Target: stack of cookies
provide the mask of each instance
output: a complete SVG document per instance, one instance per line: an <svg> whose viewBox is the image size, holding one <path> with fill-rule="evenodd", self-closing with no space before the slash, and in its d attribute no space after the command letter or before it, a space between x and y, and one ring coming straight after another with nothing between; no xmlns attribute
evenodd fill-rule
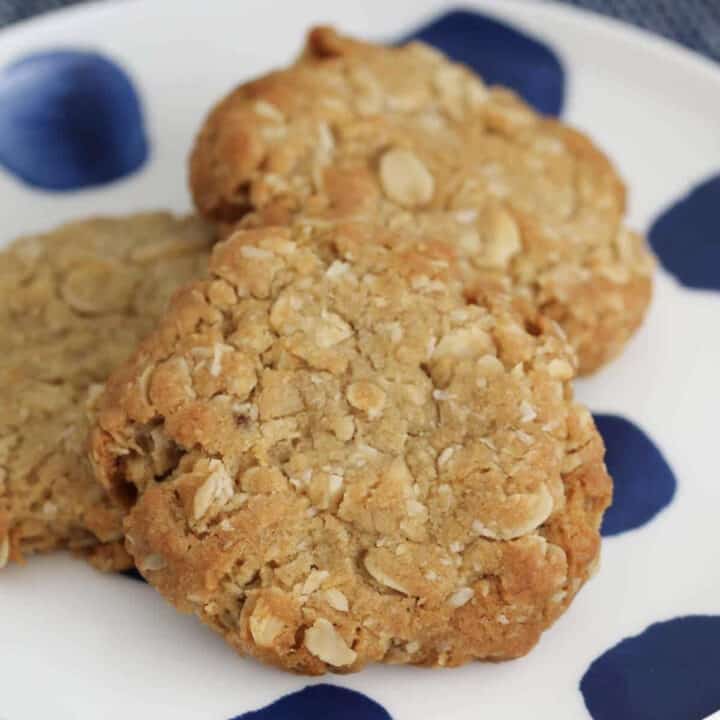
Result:
<svg viewBox="0 0 720 720"><path fill-rule="evenodd" d="M135 567L173 605L202 619L240 652L298 673L352 672L373 661L453 667L474 659L497 660L523 656L564 610L598 565L600 521L612 497L603 444L588 410L573 401L572 378L598 369L618 354L641 322L650 299L653 262L642 238L623 226L626 192L612 165L587 138L556 120L541 117L509 90L486 87L481 78L421 43L391 48L359 42L318 27L295 65L239 87L213 109L199 133L190 161L190 183L199 217L176 219L163 213L77 223L45 236L21 239L1 255L0 288L2 412L0 416L0 565L46 549L71 548L105 571Z"/></svg>

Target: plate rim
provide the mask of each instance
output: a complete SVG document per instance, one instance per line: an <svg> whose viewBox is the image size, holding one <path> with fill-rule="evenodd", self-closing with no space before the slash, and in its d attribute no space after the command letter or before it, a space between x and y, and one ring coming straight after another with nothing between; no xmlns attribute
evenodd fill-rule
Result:
<svg viewBox="0 0 720 720"><path fill-rule="evenodd" d="M462 5L446 0L428 11L423 7L418 22L422 22L422 15L433 13L467 9L487 12L500 20L517 13L535 15L547 15L554 21L568 21L579 26L586 31L599 32L656 55L663 55L664 60L672 60L682 64L689 70L700 72L720 85L720 63L710 57L654 32L593 10L563 3L556 0L465 0ZM192 0L90 0L79 4L54 9L13 23L0 30L0 47L8 42L19 41L38 32L50 32L59 27L78 20L87 20L137 11L144 4L151 2L156 6L164 5L177 11L183 4L190 5ZM384 0L370 0L366 5L381 4Z"/></svg>

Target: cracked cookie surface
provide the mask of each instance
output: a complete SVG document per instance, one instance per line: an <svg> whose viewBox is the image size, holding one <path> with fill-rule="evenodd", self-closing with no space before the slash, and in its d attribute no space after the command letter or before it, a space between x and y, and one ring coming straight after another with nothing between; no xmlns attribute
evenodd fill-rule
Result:
<svg viewBox="0 0 720 720"><path fill-rule="evenodd" d="M197 218L177 219L163 212L118 219L95 219L69 224L55 231L18 240L0 253L0 488L0 566L38 552L67 547L83 555L100 568L109 570L129 567L132 563L123 546L121 514L92 475L85 457L89 406L112 370L130 355L142 337L150 331L176 286L205 274L213 234L205 222Z"/></svg>
<svg viewBox="0 0 720 720"><path fill-rule="evenodd" d="M580 373L589 373L616 356L642 320L651 296L653 260L642 238L622 227L626 190L608 159L581 133L556 120L540 116L509 90L486 87L474 73L421 43L391 48L354 41L322 27L311 32L304 54L294 66L240 86L213 108L198 136L191 160L191 187L200 213L224 223L281 224L294 215L316 218L351 217L453 235L469 294L478 286L512 289L532 311L538 308L561 324L580 356Z"/></svg>
<svg viewBox="0 0 720 720"><path fill-rule="evenodd" d="M468 305L448 257L448 245L359 223L301 224L238 231L213 250L210 278L178 292L158 329L108 381L89 440L97 478L130 510L125 523L127 547L144 577L180 610L195 613L240 652L299 673L351 672L372 661L454 666L475 659L506 659L525 654L568 604L594 568L599 552L599 524L612 490L603 461L604 447L589 413L571 400L574 354L554 322L540 316L530 324L511 310L508 297L491 293Z"/></svg>

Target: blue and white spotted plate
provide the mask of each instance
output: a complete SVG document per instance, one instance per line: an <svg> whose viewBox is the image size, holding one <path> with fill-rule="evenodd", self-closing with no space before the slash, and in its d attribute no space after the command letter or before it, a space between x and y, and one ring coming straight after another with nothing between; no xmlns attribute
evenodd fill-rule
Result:
<svg viewBox="0 0 720 720"><path fill-rule="evenodd" d="M217 637L190 617L178 616L149 586L124 576L104 576L64 555L39 558L0 574L0 716L1 720L254 719L442 720L487 719L701 720L720 709L720 501L718 410L720 399L720 67L669 43L599 17L544 3L515 0L475 0L459 13L438 0L342 2L314 0L277 5L261 0L158 0L82 6L0 32L0 246L18 234L43 230L75 217L156 208L190 209L184 164L192 138L210 104L238 81L290 60L299 48L304 30L313 23L330 22L349 32L390 41L418 35L478 69L489 81L510 84L542 111L558 114L591 133L617 162L631 189L630 222L648 233L660 260L654 303L644 327L618 361L576 389L595 413L608 447L608 464L616 482L616 500L606 519L602 569L529 657L506 664L474 664L451 671L376 666L356 675L315 680L287 675L238 657Z"/></svg>

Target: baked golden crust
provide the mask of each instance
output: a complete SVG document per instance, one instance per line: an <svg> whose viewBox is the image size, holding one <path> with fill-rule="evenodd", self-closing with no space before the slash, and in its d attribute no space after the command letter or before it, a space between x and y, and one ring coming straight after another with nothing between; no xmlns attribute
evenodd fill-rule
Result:
<svg viewBox="0 0 720 720"><path fill-rule="evenodd" d="M446 244L360 223L297 224L238 231L212 252L210 279L190 285L176 295L164 319L127 364L109 378L90 437L91 457L98 479L130 510L126 520L127 546L142 574L178 609L195 613L242 653L299 673L352 672L373 661L455 666L473 659L505 659L525 654L566 607L591 571L599 553L599 524L612 490L603 462L603 445L588 412L571 401L575 357L554 322L538 316L531 324L514 312L507 296L489 292L468 305Z"/></svg>
<svg viewBox="0 0 720 720"><path fill-rule="evenodd" d="M546 310L561 323L580 358L580 373L590 373L616 355L641 322L651 296L653 262L643 239L622 227L626 192L610 161L584 135L558 121L539 116L508 89L487 87L472 72L419 43L391 48L351 40L323 27L310 32L305 53L294 66L238 87L215 107L200 132L190 162L190 184L200 213L226 225L241 220L245 225L282 224L297 215L313 218L352 218L422 228L439 225L457 239L457 251L466 257L467 287L498 285L518 293L534 307Z"/></svg>
<svg viewBox="0 0 720 720"><path fill-rule="evenodd" d="M97 566L108 571L132 565L122 542L122 517L93 477L86 459L87 410L111 370L124 360L151 328L177 285L204 274L213 232L198 218L176 219L164 212L119 219L96 219L69 224L49 234L20 239L0 254L0 488L0 566L36 552L65 547L84 555Z"/></svg>

